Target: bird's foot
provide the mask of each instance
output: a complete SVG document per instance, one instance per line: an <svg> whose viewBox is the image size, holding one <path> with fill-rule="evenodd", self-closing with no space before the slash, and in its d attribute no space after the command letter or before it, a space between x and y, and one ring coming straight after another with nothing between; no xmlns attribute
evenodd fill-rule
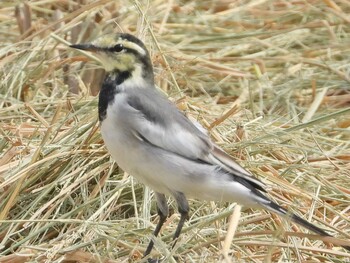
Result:
<svg viewBox="0 0 350 263"><path fill-rule="evenodd" d="M150 258L146 261L149 263L161 263L162 261L162 259L154 259Z"/></svg>

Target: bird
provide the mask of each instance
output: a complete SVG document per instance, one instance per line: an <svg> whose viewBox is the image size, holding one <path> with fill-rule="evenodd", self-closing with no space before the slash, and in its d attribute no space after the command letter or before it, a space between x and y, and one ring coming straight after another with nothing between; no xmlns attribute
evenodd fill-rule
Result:
<svg viewBox="0 0 350 263"><path fill-rule="evenodd" d="M120 168L154 191L159 219L152 236L157 237L169 214L167 196L173 197L177 204L180 218L173 237L174 243L178 240L183 226L189 215L190 208L187 198L192 198L200 200L234 202L249 208L264 209L290 220L321 236L332 237L329 233L279 205L268 197L265 183L260 180L241 166L228 154L211 140L209 133L198 123L190 120L161 92L157 88L155 84L153 67L149 52L143 42L134 35L126 33L115 33L103 35L90 42L70 45L74 49L93 52L100 61L106 72L105 78L100 89L98 107L98 115L102 137L108 151ZM154 246L152 237L143 255L148 258ZM346 249L350 251L350 246L342 246Z"/></svg>

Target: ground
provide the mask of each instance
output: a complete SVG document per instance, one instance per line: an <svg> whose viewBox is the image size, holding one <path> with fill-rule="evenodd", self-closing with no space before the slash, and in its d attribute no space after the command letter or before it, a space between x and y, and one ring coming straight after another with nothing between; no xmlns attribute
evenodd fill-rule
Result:
<svg viewBox="0 0 350 263"><path fill-rule="evenodd" d="M350 77L350 4L345 0L266 1L262 0L222 1L88 1L5 1L0 1L0 59L1 66L0 91L0 208L0 262L126 262L139 261L158 220L152 192L121 171L109 156L101 138L97 117L97 95L104 72L97 63L68 48L69 44L89 41L102 34L121 31L135 34L143 40L150 51L156 75L156 83L185 114L197 120L209 130L211 137L243 166L268 185L270 198L337 237L328 244L304 229L265 211L243 209L232 243L224 242L234 204L190 201L191 215L175 248L171 250L171 238L179 218L174 202L170 199L172 213L156 242L154 257L165 255L165 262L175 262L173 255L181 262L350 262L350 253L338 246L350 241L350 172L350 91L349 87ZM229 244L228 257L224 258L221 250Z"/></svg>

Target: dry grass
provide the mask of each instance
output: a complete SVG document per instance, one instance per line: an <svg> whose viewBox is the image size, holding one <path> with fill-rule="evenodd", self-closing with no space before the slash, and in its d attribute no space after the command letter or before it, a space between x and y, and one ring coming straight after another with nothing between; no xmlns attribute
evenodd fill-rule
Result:
<svg viewBox="0 0 350 263"><path fill-rule="evenodd" d="M157 220L155 204L150 201L153 193L135 182L112 162L102 142L97 123L96 95L103 73L97 64L78 55L65 44L91 40L103 33L121 31L134 33L144 39L153 57L157 83L180 108L209 128L213 139L238 159L240 163L270 185L271 197L280 203L344 240L350 240L350 146L350 73L350 3L344 0L258 1L184 1L183 5L176 1L159 0L147 2L117 1L62 1L56 0L21 2L1 0L0 5L1 70L0 89L0 152L0 221L0 262L126 262L140 259ZM317 236L306 234L304 230L264 211L243 212L229 255L231 262L349 262L349 252L323 243ZM180 262L216 262L221 259L222 242L226 236L227 222L233 206L192 200L190 217L174 252L169 244L178 220L176 206L172 204L174 211L156 242L157 252L167 257L166 262L175 262L170 255L177 254Z"/></svg>

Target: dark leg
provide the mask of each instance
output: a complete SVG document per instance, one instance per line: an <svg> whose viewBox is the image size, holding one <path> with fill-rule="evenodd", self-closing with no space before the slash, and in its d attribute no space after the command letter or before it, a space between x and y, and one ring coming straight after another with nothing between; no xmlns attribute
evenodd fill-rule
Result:
<svg viewBox="0 0 350 263"><path fill-rule="evenodd" d="M178 209L181 216L176 230L174 235L173 240L174 242L172 247L174 247L180 234L182 229L185 222L188 218L189 210L189 205L187 200L184 194L180 192L177 192L174 194L173 195L178 205Z"/></svg>
<svg viewBox="0 0 350 263"><path fill-rule="evenodd" d="M155 194L157 202L158 212L159 217L159 221L153 233L154 237L157 237L165 221L168 216L169 210L168 212L168 207L166 199L164 194L156 193ZM152 238L143 256L145 257L148 255L149 255L153 248L154 244Z"/></svg>

